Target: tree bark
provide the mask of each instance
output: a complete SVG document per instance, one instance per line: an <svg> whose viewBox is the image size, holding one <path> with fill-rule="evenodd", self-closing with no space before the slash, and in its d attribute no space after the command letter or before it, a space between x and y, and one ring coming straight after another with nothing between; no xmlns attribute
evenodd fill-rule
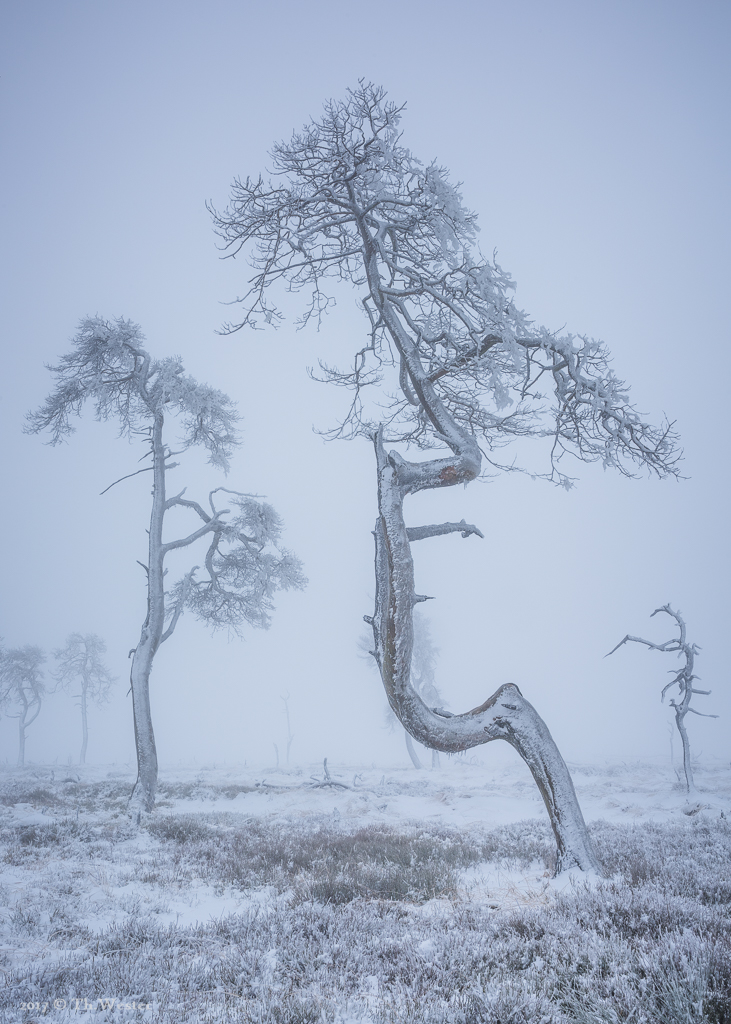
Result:
<svg viewBox="0 0 731 1024"><path fill-rule="evenodd" d="M464 465L471 457L468 439L464 439L465 460L458 450L454 459L415 464L406 463L397 453L386 454L380 431L375 440L379 483L379 517L376 524L376 603L374 617L369 620L374 631L375 651L389 703L406 730L423 745L443 752L458 752L499 738L508 741L526 762L543 797L557 844L556 873L575 866L583 870L600 871L585 825L569 772L545 723L515 685L504 684L480 706L464 714L448 716L427 707L410 684L413 637L413 605L420 600L414 589L414 575L409 536L403 517L403 499L408 493L430 487L429 478L436 467L437 487L466 476L470 469ZM437 532L475 532L461 523ZM438 535L426 527L422 536Z"/></svg>
<svg viewBox="0 0 731 1024"><path fill-rule="evenodd" d="M149 683L153 659L163 636L165 615L164 598L164 555L162 535L166 496L165 491L165 453L162 439L163 415L158 412L155 416L151 434L153 466L152 506L149 533L147 577L148 590L147 615L142 627L139 643L133 653L130 674L138 771L137 779L130 798L130 808L149 813L154 807L158 776L158 762L150 706Z"/></svg>

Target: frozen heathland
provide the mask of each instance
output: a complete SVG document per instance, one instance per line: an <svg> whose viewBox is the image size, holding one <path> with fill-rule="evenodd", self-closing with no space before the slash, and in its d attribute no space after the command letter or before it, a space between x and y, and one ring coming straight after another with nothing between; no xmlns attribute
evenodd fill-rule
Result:
<svg viewBox="0 0 731 1024"><path fill-rule="evenodd" d="M690 804L672 769L647 764L571 768L605 878L568 872L552 879L555 846L542 800L523 764L494 769L452 758L440 771L334 765L272 770L236 767L182 768L161 772L158 812L136 827L125 811L132 771L125 768L6 768L0 783L0 1012L8 1022L46 1021L255 1022L486 1022L727 1022L731 1009L731 772L728 765L696 766L697 798Z"/></svg>

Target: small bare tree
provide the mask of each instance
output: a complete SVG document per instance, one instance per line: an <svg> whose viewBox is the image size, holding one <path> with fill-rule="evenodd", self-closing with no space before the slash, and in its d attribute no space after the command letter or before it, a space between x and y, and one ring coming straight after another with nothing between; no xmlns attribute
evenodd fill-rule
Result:
<svg viewBox="0 0 731 1024"><path fill-rule="evenodd" d="M18 719L18 766L25 765L25 747L27 730L39 715L45 693L44 674L40 667L46 662L46 655L39 646L26 645L22 647L0 651L0 707L10 704L18 708L17 712L8 714L9 717Z"/></svg>
<svg viewBox="0 0 731 1024"><path fill-rule="evenodd" d="M51 370L57 380L56 388L39 410L29 416L28 432L51 431L51 445L61 442L73 431L71 416L79 415L86 401L94 402L97 419L117 418L122 436L142 438L150 464L137 472L152 472L152 492L147 563L143 565L147 580L147 613L137 645L132 651L131 680L138 773L130 804L140 810L153 810L159 769L150 709L149 683L153 660L160 646L171 637L185 608L214 629L223 628L238 634L245 625L267 628L276 590L305 586L299 559L279 546L282 524L273 507L248 495L219 486L208 494L208 508L183 496L186 489L167 497L167 474L180 464L170 460L196 445L207 449L209 463L227 473L231 453L238 444L234 403L223 393L186 376L179 357L154 360L142 345L144 339L138 326L124 319L109 321L94 317L82 320L71 351ZM205 538L208 545L204 555L205 578L197 579L198 565L191 567L166 593L164 585L167 555L191 546ZM164 540L165 519L173 508L194 514L201 525L185 536ZM180 430L178 450L173 452L165 438L166 418L177 417ZM226 493L232 510L217 507L219 493Z"/></svg>
<svg viewBox="0 0 731 1024"><path fill-rule="evenodd" d="M476 245L477 222L443 167L419 162L401 143L401 109L387 100L383 88L362 82L344 101L329 101L323 116L272 150L274 183L258 178L234 181L230 208L212 215L228 256L245 251L256 271L241 299L244 316L227 331L278 323L283 315L270 297L272 287L282 283L310 294L300 324L319 320L335 299L325 291L329 278L358 287L370 330L363 344L357 345L348 370L322 366L324 378L353 391L350 407L332 436L372 438L376 453L379 515L376 527L376 609L368 619L373 628L375 653L390 705L409 733L430 748L455 753L498 738L510 742L526 761L544 798L558 846L557 870L574 865L593 870L597 865L568 770L543 720L513 684L505 684L476 709L449 717L424 703L412 684L413 608L424 597L416 593L411 546L416 541L453 533L482 536L478 528L463 521L407 528L403 502L420 491L469 483L480 475L484 458L493 468L518 471L518 461L497 462L498 448L518 438L545 439L549 449L549 470L538 475L571 487L560 460L567 454L631 475L637 465L663 476L677 473L678 454L671 426L653 427L630 404L626 386L610 371L607 349L593 338L557 334L536 325L513 303L511 278L492 260L485 260ZM400 451L386 447L400 442L413 449L442 450L426 460L408 461Z"/></svg>
<svg viewBox="0 0 731 1024"><path fill-rule="evenodd" d="M74 693L73 697L79 700L82 726L82 742L80 754L80 764L85 764L88 745L88 707L89 703L99 706L108 700L111 686L116 680L102 660L107 650L105 641L96 634L71 633L67 639L65 647L54 651L58 667L54 675L61 688L70 693L72 689L78 689L79 693Z"/></svg>
<svg viewBox="0 0 731 1024"><path fill-rule="evenodd" d="M679 689L679 700L670 699L669 704L674 710L676 725L681 737L686 788L688 794L696 792L692 770L690 746L684 719L688 711L703 717L718 718L718 715L703 713L689 706L693 694L708 695L713 691L701 690L693 687L693 681L698 678L693 672L695 659L700 650L699 646L687 642L686 625L681 613L672 609L670 605L666 604L652 613L651 617L663 611L676 621L679 633L677 637L660 644L635 636L627 635L607 656L612 654L627 642L636 642L644 645L653 650L665 653L675 653L684 660L683 666L677 671L671 670L674 678L662 689L661 702L668 690L676 684Z"/></svg>

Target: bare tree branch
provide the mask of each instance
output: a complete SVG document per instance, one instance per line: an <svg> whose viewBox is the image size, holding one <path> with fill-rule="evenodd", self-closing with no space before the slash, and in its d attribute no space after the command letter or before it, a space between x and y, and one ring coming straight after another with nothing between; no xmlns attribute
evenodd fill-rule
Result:
<svg viewBox="0 0 731 1024"><path fill-rule="evenodd" d="M137 475L148 471L152 471L154 467L150 466L149 467L145 467L133 473L128 474L116 480L101 492L100 491L100 496L104 495L109 490L118 483Z"/></svg>

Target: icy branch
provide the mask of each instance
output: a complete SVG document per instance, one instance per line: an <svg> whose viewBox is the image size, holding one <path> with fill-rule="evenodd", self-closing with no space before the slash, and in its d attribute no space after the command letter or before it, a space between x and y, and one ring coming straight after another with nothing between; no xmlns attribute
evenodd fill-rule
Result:
<svg viewBox="0 0 731 1024"><path fill-rule="evenodd" d="M484 539L482 532L476 527L466 523L464 519L457 523L447 523L436 525L420 527L413 527L407 528L407 535L410 542L448 534L450 533L459 532L464 539L471 535L475 535Z"/></svg>
<svg viewBox="0 0 731 1024"><path fill-rule="evenodd" d="M567 453L587 462L598 461L629 475L641 468L660 476L679 475L677 439L670 424L650 425L630 402L628 389L614 373L604 344L586 336L559 336L536 324L514 304L514 282L495 261L485 260L476 245L477 222L445 168L421 163L401 144L401 108L388 101L382 88L363 82L343 101L328 102L323 116L273 149L275 182L260 177L235 180L228 209L211 211L226 254L233 257L244 251L256 272L240 300L243 319L224 328L228 331L279 323L282 315L271 303L272 285L307 294L299 326L320 321L334 301L324 290L331 277L357 287L368 319L369 345L358 344L348 371L326 368L326 378L354 390L354 399L334 436L372 435L373 415L363 404L365 387L389 375L390 396L380 395L378 416L389 423L389 436L427 449L444 440L451 448L459 435L482 439L491 450L524 435L551 440L550 479L567 481L557 464Z"/></svg>

